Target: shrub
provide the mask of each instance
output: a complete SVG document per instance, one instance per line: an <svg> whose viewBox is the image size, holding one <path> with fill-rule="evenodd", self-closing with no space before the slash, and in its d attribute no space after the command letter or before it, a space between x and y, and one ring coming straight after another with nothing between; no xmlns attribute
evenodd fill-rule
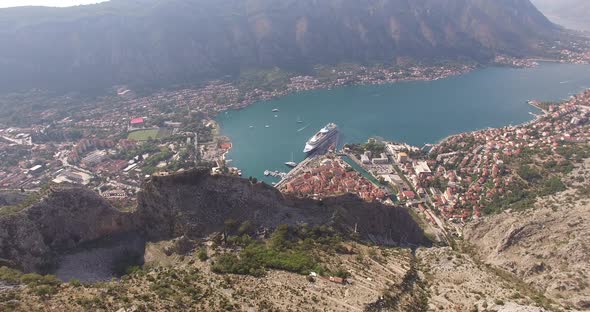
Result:
<svg viewBox="0 0 590 312"><path fill-rule="evenodd" d="M334 275L332 276L343 278L345 279L350 277L352 275L349 272L341 268L340 268L331 274Z"/></svg>
<svg viewBox="0 0 590 312"><path fill-rule="evenodd" d="M0 267L0 280L10 283L18 283L20 280L22 273L16 270L11 269L7 267Z"/></svg>
<svg viewBox="0 0 590 312"><path fill-rule="evenodd" d="M35 287L34 287L32 291L35 294L38 296L50 296L56 293L57 293L57 289L55 286L51 285L40 285Z"/></svg>
<svg viewBox="0 0 590 312"><path fill-rule="evenodd" d="M208 258L208 256L206 248L200 248L197 254L198 259L201 261L206 261Z"/></svg>
<svg viewBox="0 0 590 312"><path fill-rule="evenodd" d="M240 236L251 233L253 231L253 227L251 222L248 220L247 220L243 222L238 229L238 235Z"/></svg>

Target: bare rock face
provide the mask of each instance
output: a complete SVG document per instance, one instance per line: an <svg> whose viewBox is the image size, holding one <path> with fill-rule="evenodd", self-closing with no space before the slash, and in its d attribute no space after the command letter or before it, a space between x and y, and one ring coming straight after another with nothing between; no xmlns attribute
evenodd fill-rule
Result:
<svg viewBox="0 0 590 312"><path fill-rule="evenodd" d="M210 176L208 169L197 169L185 173L161 177L153 177L144 184L143 190L138 197L137 218L145 236L152 240L173 238L185 235L191 238L202 238L213 232L223 231L225 220L231 219L241 222L249 220L256 226L273 228L281 224L331 225L345 232L352 232L356 229L361 238L387 245L392 245L408 243L421 244L425 241L422 231L405 209L364 202L353 196L346 196L328 199L321 202L287 197L268 185L260 183L254 184L247 180L223 176Z"/></svg>
<svg viewBox="0 0 590 312"><path fill-rule="evenodd" d="M51 268L54 264L56 253L73 248L81 244L107 236L125 232L133 229L133 223L130 215L119 212L95 193L83 187L69 186L61 186L53 189L38 203L20 212L5 216L0 216L0 258L8 260L25 271L45 271Z"/></svg>
<svg viewBox="0 0 590 312"><path fill-rule="evenodd" d="M124 213L115 209L97 194L85 188L76 186L60 186L53 189L38 203L18 213L0 217L0 260L5 260L26 271L46 272L55 268L57 259L80 246L103 238L131 232L138 233L144 240L179 239L177 249L185 252L191 249L190 241L223 231L225 221L231 219L241 222L248 220L256 227L273 228L281 224L330 225L346 233L356 232L361 238L385 245L416 244L427 243L422 231L405 209L367 203L353 196L334 198L321 202L286 197L275 189L265 184L252 184L249 180L220 176L211 176L207 167L175 175L151 178L144 183L143 191L138 195L138 207L134 213Z"/></svg>
<svg viewBox="0 0 590 312"><path fill-rule="evenodd" d="M484 262L505 269L541 291L548 297L564 305L579 309L588 309L590 300L590 246L588 238L590 234L590 203L584 199L573 201L566 205L567 199L573 197L573 193L565 193L557 196L554 200L559 204L558 209L543 198L536 209L524 212L504 213L490 217L470 225L464 230L465 238L473 244Z"/></svg>

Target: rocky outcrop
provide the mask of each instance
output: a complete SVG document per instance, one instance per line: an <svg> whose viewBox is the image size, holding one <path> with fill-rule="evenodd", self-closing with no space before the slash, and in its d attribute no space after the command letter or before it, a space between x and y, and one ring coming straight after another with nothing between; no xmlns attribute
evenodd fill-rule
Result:
<svg viewBox="0 0 590 312"><path fill-rule="evenodd" d="M479 256L485 263L499 267L514 274L528 284L533 286L546 296L564 305L587 310L586 304L590 301L590 251L588 241L590 234L590 204L584 199L564 206L574 191L569 191L554 198L560 204L558 208L544 199L532 210L521 212L506 212L468 225L464 231L465 237L475 248Z"/></svg>
<svg viewBox="0 0 590 312"><path fill-rule="evenodd" d="M131 215L120 212L111 206L97 194L83 187L71 186L60 186L49 190L47 195L38 203L20 212L0 217L0 258L10 261L20 268L26 271L46 271L54 266L57 253L74 248L84 243L96 240L107 236L126 232L134 228L133 221Z"/></svg>
<svg viewBox="0 0 590 312"><path fill-rule="evenodd" d="M327 199L321 202L285 196L272 187L262 183L254 184L247 180L223 176L210 176L208 169L204 168L171 176L153 177L145 183L143 190L138 197L137 217L146 237L153 240L174 238L183 235L193 238L204 237L214 232L223 230L225 220L232 219L240 222L248 220L258 227L273 228L281 224L331 225L346 233L352 233L355 229L361 238L385 245L407 244L422 244L425 240L422 231L404 208L396 208L375 203L367 203L354 196L346 196Z"/></svg>
<svg viewBox="0 0 590 312"><path fill-rule="evenodd" d="M189 239L197 239L222 230L226 220L231 219L241 222L249 219L256 227L273 228L281 224L331 225L345 233L352 233L356 230L360 238L387 245L410 244L422 244L426 242L422 231L404 208L396 208L374 203L367 203L354 196L347 196L329 199L322 202L286 197L274 188L262 183L254 184L247 180L223 176L210 176L208 167L162 177L153 177L145 182L142 190L138 196L138 206L134 213L124 213L117 210L95 193L82 187L74 186L55 187L38 203L18 213L0 217L0 259L9 260L25 271L46 271L55 266L58 255L68 254L78 247L103 238L133 231L141 235L142 239L151 240L173 239L184 235Z"/></svg>

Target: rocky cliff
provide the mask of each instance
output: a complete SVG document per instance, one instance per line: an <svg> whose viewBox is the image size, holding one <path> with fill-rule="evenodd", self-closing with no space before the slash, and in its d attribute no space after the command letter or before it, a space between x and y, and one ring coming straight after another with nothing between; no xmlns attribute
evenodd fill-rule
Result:
<svg viewBox="0 0 590 312"><path fill-rule="evenodd" d="M46 271L52 269L55 265L56 257L59 253L76 247L84 243L93 241L107 236L126 232L134 228L132 216L122 213L111 206L97 194L85 188L76 186L60 186L49 190L40 202L19 212L0 216L0 259L7 260L25 271Z"/></svg>
<svg viewBox="0 0 590 312"><path fill-rule="evenodd" d="M323 201L304 200L285 196L272 187L262 183L254 184L247 180L223 176L210 176L207 169L197 169L192 171L166 177L153 177L145 183L144 188L138 198L137 218L148 239L166 239L186 235L193 237L202 237L214 232L223 230L225 220L230 219L241 221L249 220L258 227L273 228L281 224L331 225L346 233L353 233L356 226L357 233L361 238L385 245L406 244L404 243L419 244L425 243L423 232L404 208L395 208L375 203L367 203L353 196L346 196L327 199Z"/></svg>
<svg viewBox="0 0 590 312"><path fill-rule="evenodd" d="M18 213L0 216L0 259L7 260L26 271L44 271L53 267L57 257L87 243L109 236L130 232L138 233L144 238L150 240L172 239L182 235L197 239L223 229L225 220L230 219L241 221L249 220L258 227L273 228L280 224L330 225L340 230L345 234L354 232L355 227L360 238L387 245L427 243L422 231L404 208L396 208L375 204L366 203L355 197L349 196L329 199L322 202L285 197L275 189L265 184L253 184L247 180L230 177L209 175L209 169L203 168L165 177L153 177L145 182L142 192L138 196L138 207L133 213L123 213L116 210L95 193L81 187L71 186L55 187L38 203Z"/></svg>

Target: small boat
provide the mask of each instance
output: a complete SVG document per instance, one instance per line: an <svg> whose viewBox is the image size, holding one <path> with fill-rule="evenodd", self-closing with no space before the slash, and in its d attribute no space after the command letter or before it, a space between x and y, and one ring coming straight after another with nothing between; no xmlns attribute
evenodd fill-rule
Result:
<svg viewBox="0 0 590 312"><path fill-rule="evenodd" d="M291 168L293 168L297 167L298 164L297 163L293 161L293 152L292 154L291 161L285 163L285 165Z"/></svg>
<svg viewBox="0 0 590 312"><path fill-rule="evenodd" d="M264 173L265 176L268 176L272 173L268 170L265 170Z"/></svg>
<svg viewBox="0 0 590 312"><path fill-rule="evenodd" d="M279 115L274 115L275 118L279 117L277 116Z"/></svg>
<svg viewBox="0 0 590 312"><path fill-rule="evenodd" d="M298 117L296 122L300 124L304 122L303 121L300 117Z"/></svg>
<svg viewBox="0 0 590 312"><path fill-rule="evenodd" d="M254 128L254 126L250 125L252 126L249 126L250 129Z"/></svg>
<svg viewBox="0 0 590 312"><path fill-rule="evenodd" d="M281 111L277 108L276 108L271 111L273 112L277 112Z"/></svg>
<svg viewBox="0 0 590 312"><path fill-rule="evenodd" d="M270 125L265 125L265 128L270 128Z"/></svg>

